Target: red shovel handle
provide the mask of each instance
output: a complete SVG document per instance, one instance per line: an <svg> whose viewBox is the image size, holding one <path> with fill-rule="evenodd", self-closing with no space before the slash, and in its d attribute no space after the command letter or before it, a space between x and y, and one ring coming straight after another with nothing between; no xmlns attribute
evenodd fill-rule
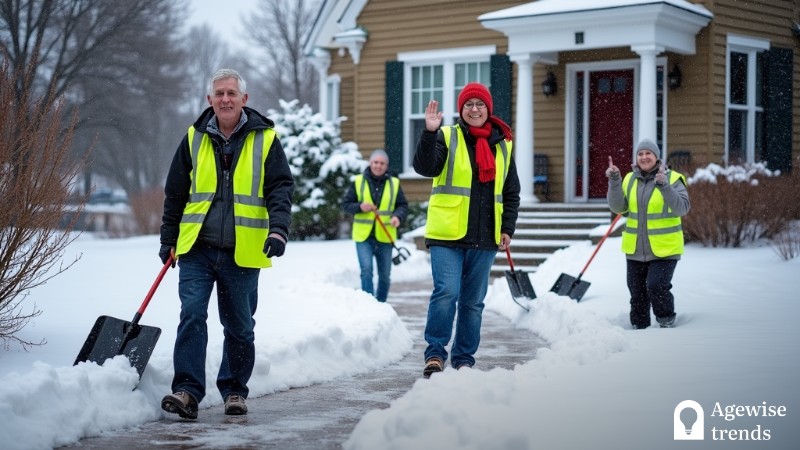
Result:
<svg viewBox="0 0 800 450"><path fill-rule="evenodd" d="M147 307L155 292L166 273L173 263L173 257L171 253L168 259L160 271L155 281L151 287L140 307L131 322L136 325Z"/></svg>
<svg viewBox="0 0 800 450"><path fill-rule="evenodd" d="M376 220L385 233L391 244L396 247L394 241L389 233L389 232L386 227L383 223L376 211L372 211L375 216Z"/></svg>
<svg viewBox="0 0 800 450"><path fill-rule="evenodd" d="M513 274L515 273L514 266L511 257L510 252L508 244L505 249L507 257L508 262L510 266L511 272Z"/></svg>
<svg viewBox="0 0 800 450"><path fill-rule="evenodd" d="M580 278L586 270L592 261L605 240L610 234L614 228L614 226L621 216L621 214L617 214L610 224L609 228L605 234L598 243L597 246L586 264L578 277Z"/></svg>

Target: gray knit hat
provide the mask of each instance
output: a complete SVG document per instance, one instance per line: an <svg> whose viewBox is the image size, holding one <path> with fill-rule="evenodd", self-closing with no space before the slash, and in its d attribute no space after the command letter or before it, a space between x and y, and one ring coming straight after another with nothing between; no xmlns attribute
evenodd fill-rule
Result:
<svg viewBox="0 0 800 450"><path fill-rule="evenodd" d="M649 139L643 139L637 145L635 154L637 154L642 150L646 150L650 151L656 155L657 159L661 160L661 151L659 147L656 143Z"/></svg>
<svg viewBox="0 0 800 450"><path fill-rule="evenodd" d="M380 149L375 149L371 154L369 160L370 162L376 158L377 157L383 157L387 162L387 164L389 160L388 155L384 150Z"/></svg>

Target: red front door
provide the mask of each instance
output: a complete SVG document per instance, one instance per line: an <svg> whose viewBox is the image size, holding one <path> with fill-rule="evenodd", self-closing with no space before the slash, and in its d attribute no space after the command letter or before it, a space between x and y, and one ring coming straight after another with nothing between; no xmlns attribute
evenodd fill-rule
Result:
<svg viewBox="0 0 800 450"><path fill-rule="evenodd" d="M623 175L630 171L630 165L632 161L633 121L633 69L627 70L590 72L589 156L589 198L605 198L607 191L607 180L605 173L608 166L608 156L612 157L615 165L619 167Z"/></svg>

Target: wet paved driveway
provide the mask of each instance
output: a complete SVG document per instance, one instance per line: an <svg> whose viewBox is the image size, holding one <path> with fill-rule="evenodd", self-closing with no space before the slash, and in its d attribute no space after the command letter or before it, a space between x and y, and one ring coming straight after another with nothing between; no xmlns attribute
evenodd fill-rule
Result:
<svg viewBox="0 0 800 450"><path fill-rule="evenodd" d="M115 431L100 437L84 439L70 448L91 449L287 449L340 449L362 416L370 410L386 408L391 401L403 395L422 375L424 341L422 337L431 282L416 283L393 283L389 300L407 326L416 343L412 352L396 364L371 373L335 379L325 383L285 391L247 400L249 412L247 416L225 416L221 405L201 411L197 421L186 421L173 416L134 428ZM499 367L510 369L533 358L537 349L545 345L538 337L526 331L513 328L507 320L487 311L483 319L481 347L476 355L476 369L483 370Z"/></svg>

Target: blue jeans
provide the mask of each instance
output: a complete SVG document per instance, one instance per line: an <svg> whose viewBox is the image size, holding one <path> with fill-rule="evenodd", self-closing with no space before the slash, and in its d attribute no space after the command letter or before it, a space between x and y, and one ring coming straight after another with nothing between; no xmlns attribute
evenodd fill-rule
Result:
<svg viewBox="0 0 800 450"><path fill-rule="evenodd" d="M392 244L379 242L372 236L363 242L356 242L357 255L360 267L361 290L375 296L378 301L385 302L387 298L390 286L390 281L392 250ZM377 267L378 277L377 294L374 294L373 283L373 258Z"/></svg>
<svg viewBox="0 0 800 450"><path fill-rule="evenodd" d="M174 372L172 392L187 391L200 403L206 393L205 361L208 338L207 323L209 300L215 283L217 288L217 299L220 321L224 329L223 353L216 384L223 398L235 393L246 398L249 392L247 385L253 370L255 359L254 332L258 282L260 269L239 267L235 262L233 250L216 249L197 242L190 251L179 258L179 295L181 302L180 322L178 327L173 356Z"/></svg>
<svg viewBox="0 0 800 450"><path fill-rule="evenodd" d="M446 362L448 354L445 348L451 338L454 319L457 309L456 330L452 348L451 364L456 367L466 364L472 366L475 362L473 355L478 350L484 298L488 288L489 274L496 255L496 251L437 246L430 246L432 274L434 286L430 299L424 336L428 345L425 351L425 361L435 356Z"/></svg>

